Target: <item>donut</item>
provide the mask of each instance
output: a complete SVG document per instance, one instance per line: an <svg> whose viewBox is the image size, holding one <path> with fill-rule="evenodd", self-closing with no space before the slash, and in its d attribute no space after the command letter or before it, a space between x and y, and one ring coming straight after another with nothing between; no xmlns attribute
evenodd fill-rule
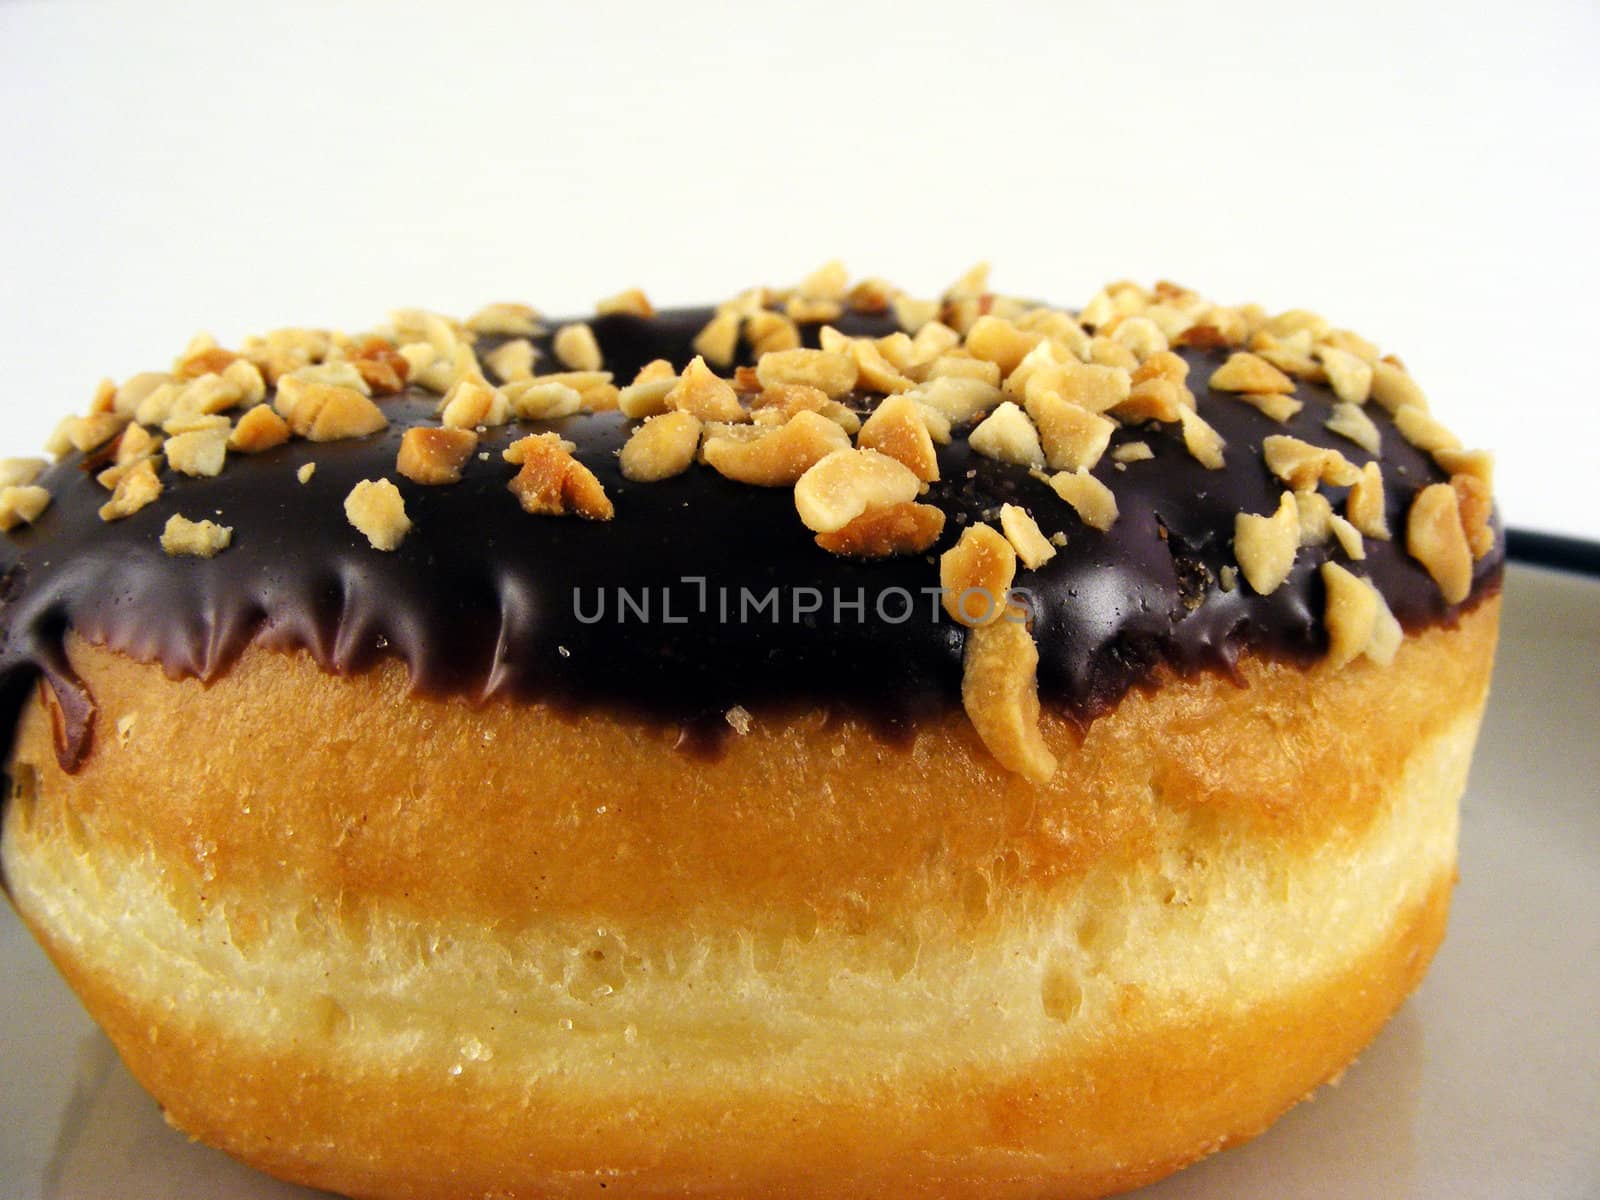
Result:
<svg viewBox="0 0 1600 1200"><path fill-rule="evenodd" d="M981 267L932 300L830 264L793 287L753 288L715 306L658 311L633 289L570 321L499 303L462 322L408 309L367 335L288 328L224 347L201 335L167 369L104 384L37 459L0 462L0 724L7 738L2 879L16 909L173 1126L275 1176L356 1197L1092 1197L1132 1188L1250 1137L1347 1066L1419 982L1443 934L1455 872L1458 809L1489 684L1504 562L1488 457L1452 436L1399 359L1311 312L1214 303L1178 285L1111 284L1075 310L993 292Z"/></svg>

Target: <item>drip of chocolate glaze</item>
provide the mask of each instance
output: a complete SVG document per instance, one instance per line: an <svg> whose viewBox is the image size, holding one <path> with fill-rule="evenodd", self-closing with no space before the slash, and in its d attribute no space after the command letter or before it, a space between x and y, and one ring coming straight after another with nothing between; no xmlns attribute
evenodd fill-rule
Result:
<svg viewBox="0 0 1600 1200"><path fill-rule="evenodd" d="M403 430L435 421L436 397L416 389L381 401L391 426L365 438L319 444L296 441L252 457L231 456L220 477L194 480L168 471L162 497L132 516L109 524L96 515L107 494L92 477L105 455L69 455L41 476L54 501L35 526L15 530L0 552L0 728L9 739L30 685L40 679L55 703L60 763L74 771L93 749L94 703L65 654L67 632L185 677L216 678L250 645L308 651L324 670L349 675L390 656L404 661L418 692L478 700L501 695L684 725L691 744L714 745L734 705L757 712L817 705L864 717L887 735L904 734L919 716L959 706L963 630L939 610L937 558L972 522L995 519L1001 503L1019 503L1067 543L1042 569L1020 573L1040 653L1039 687L1042 703L1086 723L1166 670L1231 672L1244 651L1307 664L1326 651L1320 563L1343 556L1335 544L1302 548L1288 580L1270 595L1222 585L1237 512L1271 513L1283 491L1260 457L1262 439L1278 432L1337 448L1358 465L1373 456L1322 427L1334 398L1325 386L1300 382L1303 411L1283 425L1205 384L1224 353L1186 348L1200 413L1226 440L1227 469L1209 472L1186 452L1176 425L1119 428L1111 446L1144 440L1155 456L1119 469L1108 452L1093 472L1115 492L1121 515L1109 532L1094 531L1027 470L977 456L960 435L938 451L942 478L924 499L949 515L943 538L927 555L867 562L824 553L798 519L790 491L735 484L704 465L657 483L624 480L616 456L635 424L614 411L490 429L457 485L420 487L394 472ZM1501 549L1476 563L1472 596L1453 609L1403 546L1406 511L1417 489L1447 477L1373 408L1381 433L1388 519L1395 541L1366 540L1367 559L1347 565L1373 582L1407 630L1446 622L1499 587ZM558 431L602 482L616 507L612 522L532 516L520 510L500 451L527 431ZM664 357L681 368L711 311L697 308L645 318L613 314L591 320L609 369L625 384L646 361ZM395 552L378 552L345 520L342 501L357 481L385 477L398 483L414 528ZM233 526L233 546L211 560L167 556L158 537L173 513ZM887 318L851 314L839 324L850 334L889 333ZM546 365L553 361L549 334L535 339ZM304 485L295 475L308 462L317 469ZM1325 489L1338 509L1344 489Z"/></svg>

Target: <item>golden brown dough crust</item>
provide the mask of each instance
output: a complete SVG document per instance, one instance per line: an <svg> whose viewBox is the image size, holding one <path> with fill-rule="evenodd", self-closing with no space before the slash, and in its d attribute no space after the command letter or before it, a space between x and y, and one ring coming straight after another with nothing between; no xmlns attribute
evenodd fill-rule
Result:
<svg viewBox="0 0 1600 1200"><path fill-rule="evenodd" d="M1406 638L1393 665L1310 669L1247 658L1241 687L1209 673L1133 693L1085 734L1047 713L1042 734L1061 765L1051 782L1034 786L999 768L960 713L924 725L906 748L816 713L756 722L714 762L670 752L671 734L605 717L410 697L398 665L338 679L301 657L254 649L214 684L180 680L84 642L69 642L73 664L100 705L98 745L76 775L59 769L43 703L31 703L16 742L2 862L18 908L175 1124L277 1175L364 1196L1080 1196L1131 1187L1253 1133L1348 1062L1417 982L1442 933L1454 867L1456 807L1488 685L1500 601L1490 597L1449 627Z"/></svg>

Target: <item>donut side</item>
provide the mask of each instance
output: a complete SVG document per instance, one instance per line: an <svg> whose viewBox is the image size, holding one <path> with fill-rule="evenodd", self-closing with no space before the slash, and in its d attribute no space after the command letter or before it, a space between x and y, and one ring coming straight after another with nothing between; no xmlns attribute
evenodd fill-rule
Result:
<svg viewBox="0 0 1600 1200"><path fill-rule="evenodd" d="M1085 731L1047 709L1039 731L1060 769L1036 786L1001 768L961 713L928 720L902 745L818 708L755 721L712 762L673 752L661 728L599 713L412 696L398 664L339 678L302 655L251 648L228 673L205 685L70 637L67 652L108 730L74 774L61 769L45 700L27 703L13 756L0 859L16 906L175 1125L276 1175L358 1196L474 1196L683 1195L1089 1196L1139 1184L1253 1133L1347 1064L1418 981L1442 933L1455 866L1456 809L1488 686L1499 600L1490 595L1453 622L1406 636L1388 668L1359 660L1338 670L1245 655L1236 681L1204 672L1133 691Z"/></svg>

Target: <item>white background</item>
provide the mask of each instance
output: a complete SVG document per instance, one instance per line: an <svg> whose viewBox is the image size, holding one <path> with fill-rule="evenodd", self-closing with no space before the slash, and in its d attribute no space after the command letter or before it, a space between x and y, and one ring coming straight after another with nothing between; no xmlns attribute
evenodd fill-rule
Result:
<svg viewBox="0 0 1600 1200"><path fill-rule="evenodd" d="M1500 498L1510 523L1600 538L1600 383L1596 193L1600 178L1600 8L1591 3L1309 5L1269 4L585 4L466 5L0 4L0 363L0 453L33 452L63 410L82 407L98 378L163 365L199 327L228 340L280 324L368 327L401 302L464 313L487 299L524 299L551 313L579 309L624 286L642 285L658 303L719 298L750 282L790 282L828 256L932 294L978 257L993 260L999 289L1081 304L1105 279L1170 277L1223 300L1315 309L1402 355L1452 427L1500 453Z"/></svg>

